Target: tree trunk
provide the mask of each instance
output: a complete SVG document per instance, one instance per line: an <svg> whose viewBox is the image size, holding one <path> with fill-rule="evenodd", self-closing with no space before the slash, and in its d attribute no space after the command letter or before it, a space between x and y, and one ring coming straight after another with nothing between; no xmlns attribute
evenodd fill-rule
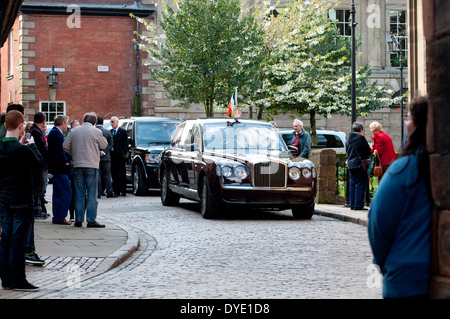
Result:
<svg viewBox="0 0 450 319"><path fill-rule="evenodd" d="M206 117L209 118L210 118L214 117L213 102L215 101L208 99L210 100L205 101L205 109Z"/></svg>

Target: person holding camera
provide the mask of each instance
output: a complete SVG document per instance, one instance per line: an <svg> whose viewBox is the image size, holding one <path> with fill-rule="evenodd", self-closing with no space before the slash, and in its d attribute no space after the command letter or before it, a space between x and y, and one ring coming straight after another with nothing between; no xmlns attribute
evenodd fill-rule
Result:
<svg viewBox="0 0 450 319"><path fill-rule="evenodd" d="M44 164L42 156L34 142L34 137L26 140L24 132L25 126L23 114L13 109L5 114L5 124L6 132L5 137L0 142L0 205L2 234L0 241L0 275L3 289L11 289L21 291L36 291L40 289L31 284L26 280L25 271L25 250L32 221L34 221L33 208L32 170L42 168Z"/></svg>

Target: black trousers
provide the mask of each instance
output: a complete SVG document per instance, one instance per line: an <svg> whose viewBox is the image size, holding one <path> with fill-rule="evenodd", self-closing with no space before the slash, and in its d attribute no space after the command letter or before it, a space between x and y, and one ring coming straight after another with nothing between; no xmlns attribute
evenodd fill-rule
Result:
<svg viewBox="0 0 450 319"><path fill-rule="evenodd" d="M126 176L125 159L123 155L119 153L111 152L111 170L112 184L114 193L118 195L122 193L126 193Z"/></svg>

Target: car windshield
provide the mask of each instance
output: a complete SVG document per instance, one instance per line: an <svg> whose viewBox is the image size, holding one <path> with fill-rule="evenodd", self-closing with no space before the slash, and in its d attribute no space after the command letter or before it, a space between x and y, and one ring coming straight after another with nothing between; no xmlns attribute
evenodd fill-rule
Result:
<svg viewBox="0 0 450 319"><path fill-rule="evenodd" d="M178 122L168 122L152 123L149 122L145 123L137 123L136 128L136 145L146 147L149 145L156 144L169 144L172 139L179 124Z"/></svg>
<svg viewBox="0 0 450 319"><path fill-rule="evenodd" d="M203 126L204 146L205 150L212 151L220 150L229 153L255 153L271 151L278 152L287 152L287 147L275 127L265 124L250 123L242 122L233 122L212 123L205 123Z"/></svg>

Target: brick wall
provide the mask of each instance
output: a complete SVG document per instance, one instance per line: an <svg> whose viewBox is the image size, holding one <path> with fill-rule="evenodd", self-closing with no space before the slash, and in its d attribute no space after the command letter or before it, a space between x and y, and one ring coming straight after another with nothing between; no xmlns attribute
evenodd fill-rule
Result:
<svg viewBox="0 0 450 319"><path fill-rule="evenodd" d="M19 21L17 18L11 30L13 34L14 42L13 46L14 50L13 59L13 68L11 74L9 74L9 65L10 57L9 53L10 45L10 37L8 36L7 40L1 49L0 53L1 57L1 61L0 70L2 71L0 91L1 93L1 101L0 106L1 112L6 110L8 103L20 103L20 94L19 90L20 84L20 48Z"/></svg>
<svg viewBox="0 0 450 319"><path fill-rule="evenodd" d="M69 28L67 24L68 16L34 15L22 15L23 25L23 43L27 44L22 53L24 70L30 70L23 73L23 78L31 80L24 83L23 92L23 103L31 114L39 109L39 101L50 101L49 87L47 81L48 71L41 71L41 68L51 68L53 64L57 68L63 68L65 72L59 72L59 82L56 92L56 101L66 101L66 114L72 119L82 119L84 112L93 111L107 119L113 115L122 116L128 116L132 114L134 99L134 87L136 83L136 58L132 40L136 24L135 20L128 17L115 17L81 16L81 28ZM98 66L108 66L109 72L98 72Z"/></svg>

